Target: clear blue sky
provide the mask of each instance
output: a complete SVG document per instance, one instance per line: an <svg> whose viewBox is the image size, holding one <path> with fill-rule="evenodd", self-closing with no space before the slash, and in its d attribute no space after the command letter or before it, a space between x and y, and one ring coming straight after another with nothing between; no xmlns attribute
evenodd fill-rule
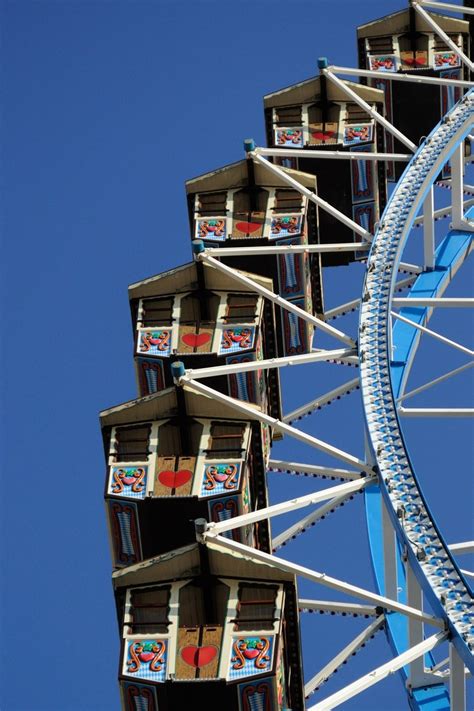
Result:
<svg viewBox="0 0 474 711"><path fill-rule="evenodd" d="M243 157L242 140L250 136L264 144L262 95L313 75L318 56L327 55L333 63L356 65L355 25L403 7L403 0L241 1L131 1L18 0L1 3L3 163L3 389L2 396L3 464L1 593L3 652L0 683L0 705L3 711L106 711L119 708L117 679L119 640L110 579L110 562L102 497L105 469L97 411L136 396L132 360L132 335L127 298L127 284L191 260L184 187L186 179ZM352 507L326 520L285 550L290 557L361 585L373 585L367 551L362 497ZM304 425L318 436L359 456L363 450L361 415L356 395ZM308 678L361 629L360 620L338 623L314 615L305 631L306 671ZM330 367L290 374L287 410L355 375L348 367L341 375ZM401 682L394 679L346 707L393 711L406 708ZM382 633L338 678L351 680L389 657ZM331 303L357 296L357 269L328 276L327 299ZM452 527L449 538L470 537L457 520L470 515L469 496L457 494L442 522ZM432 452L431 466L462 486L467 473L449 453ZM276 499L302 494L325 483L280 478L274 487ZM289 442L277 453L309 462L312 454ZM445 436L446 429L416 423L418 438ZM304 595L325 598L327 592L302 586ZM453 429L468 437L465 422Z"/></svg>

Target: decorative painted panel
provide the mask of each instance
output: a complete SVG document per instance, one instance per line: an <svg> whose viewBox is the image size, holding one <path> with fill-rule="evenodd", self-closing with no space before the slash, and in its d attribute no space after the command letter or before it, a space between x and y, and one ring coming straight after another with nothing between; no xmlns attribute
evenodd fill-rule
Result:
<svg viewBox="0 0 474 711"><path fill-rule="evenodd" d="M393 54L387 54L383 55L369 55L368 58L369 65L369 69L373 71L386 72L397 72L399 67L399 60L397 56Z"/></svg>
<svg viewBox="0 0 474 711"><path fill-rule="evenodd" d="M254 345L255 333L255 327L251 326L232 326L227 328L223 328L218 353L220 355L234 353L252 349Z"/></svg>
<svg viewBox="0 0 474 711"><path fill-rule="evenodd" d="M367 160L351 160L351 170L352 200L353 203L366 202L374 199L374 165L373 161ZM352 149L353 152L362 151L365 149L361 146L354 146Z"/></svg>
<svg viewBox="0 0 474 711"><path fill-rule="evenodd" d="M165 388L165 383L163 363L158 360L150 360L141 358L137 358L137 369L139 385L140 395L143 396L149 395L162 390Z"/></svg>
<svg viewBox="0 0 474 711"><path fill-rule="evenodd" d="M223 498L210 501L208 505L209 507L209 516L211 521L215 522L226 521L239 515L239 496L228 496ZM240 541L240 536L238 530L235 529L221 533L223 536L235 540Z"/></svg>
<svg viewBox="0 0 474 711"><path fill-rule="evenodd" d="M158 711L158 704L156 690L153 686L130 682L122 682L123 695L125 711Z"/></svg>
<svg viewBox="0 0 474 711"><path fill-rule="evenodd" d="M143 499L146 494L146 486L148 466L111 466L110 471L108 493L111 494L128 498Z"/></svg>
<svg viewBox="0 0 474 711"><path fill-rule="evenodd" d="M263 236L263 234L265 223L265 212L254 212L248 213L235 213L234 216L232 230L232 239L242 239L259 238Z"/></svg>
<svg viewBox="0 0 474 711"><path fill-rule="evenodd" d="M461 61L459 56L455 52L451 51L445 51L441 52L434 52L434 69L439 70L446 70L461 66Z"/></svg>
<svg viewBox="0 0 474 711"><path fill-rule="evenodd" d="M199 327L198 330L196 325L180 325L179 330L178 344L177 353L194 353L211 352L212 344L214 330L213 328L207 328Z"/></svg>
<svg viewBox="0 0 474 711"><path fill-rule="evenodd" d="M141 354L152 355L158 355L162 357L167 357L170 355L171 343L172 329L168 328L156 328L152 329L138 329L137 353Z"/></svg>
<svg viewBox="0 0 474 711"><path fill-rule="evenodd" d="M275 704L274 685L274 681L272 677L264 679L260 679L257 681L238 685L239 695L239 711L272 711L283 707Z"/></svg>
<svg viewBox="0 0 474 711"><path fill-rule="evenodd" d="M302 297L305 292L304 273L304 255L295 253L284 254L278 255L278 268L279 294L287 298ZM289 241L284 244L292 244L293 242Z"/></svg>
<svg viewBox="0 0 474 711"><path fill-rule="evenodd" d="M323 145L334 144L338 142L338 122L326 122L325 124L321 123L314 123L309 125L309 136L308 145Z"/></svg>
<svg viewBox="0 0 474 711"><path fill-rule="evenodd" d="M308 352L310 347L308 329L307 323L296 315L290 312L285 309L281 309L281 315L283 334L283 342L285 355L291 355ZM292 302L304 310L306 306L305 299L299 299Z"/></svg>
<svg viewBox="0 0 474 711"><path fill-rule="evenodd" d="M125 640L125 656L123 674L130 677L145 679L155 682L163 682L166 680L167 662L167 650L168 640L158 639L144 639L142 640Z"/></svg>
<svg viewBox="0 0 474 711"><path fill-rule="evenodd" d="M238 461L237 463L215 463L205 464L204 468L203 477L201 488L199 495L201 497L207 497L219 494L224 494L239 490L241 469L241 465Z"/></svg>
<svg viewBox="0 0 474 711"><path fill-rule="evenodd" d="M373 141L373 124L358 124L356 125L349 125L344 127L343 140L343 145L348 146L352 146L364 143L369 143Z"/></svg>
<svg viewBox="0 0 474 711"><path fill-rule="evenodd" d="M274 140L275 146L282 147L304 147L304 139L302 127L294 127L292 128L276 128L274 134Z"/></svg>
<svg viewBox="0 0 474 711"><path fill-rule="evenodd" d="M407 70L428 67L428 52L425 50L418 50L414 52L410 51L401 51L400 56L402 67L402 69Z"/></svg>
<svg viewBox="0 0 474 711"><path fill-rule="evenodd" d="M109 513L110 527L112 540L114 563L116 567L122 567L130 565L137 562L142 559L139 529L138 526L138 511L136 503L123 503L116 501L107 501Z"/></svg>
<svg viewBox="0 0 474 711"><path fill-rule="evenodd" d="M230 397L245 401L255 403L257 391L256 384L256 377L254 372L248 372L246 373L236 373L228 376L229 390ZM231 356L226 359L226 364L232 364L248 362L253 362L256 354L252 353L247 355L243 355Z"/></svg>
<svg viewBox="0 0 474 711"><path fill-rule="evenodd" d="M178 628L178 649L176 663L176 679L189 679L200 678L215 679L218 675L218 670L223 627L217 626L206 626L193 628Z"/></svg>
<svg viewBox="0 0 474 711"><path fill-rule="evenodd" d="M197 219L196 221L195 238L210 241L225 241L227 237L227 219L224 217L205 217L207 218Z"/></svg>
<svg viewBox="0 0 474 711"><path fill-rule="evenodd" d="M353 207L353 220L358 224L369 232L373 233L374 229L375 217L375 202L369 202L371 203L361 204Z"/></svg>
<svg viewBox="0 0 474 711"><path fill-rule="evenodd" d="M390 80L381 78L369 80L369 85L380 90L384 91L385 107L385 117L393 124L392 86L392 82ZM392 134L385 130L384 134L385 152L389 153L394 152L394 138ZM395 163L392 161L386 163L387 173L387 180L393 181L395 177Z"/></svg>
<svg viewBox="0 0 474 711"><path fill-rule="evenodd" d="M272 672L274 640L274 636L239 636L232 638L232 644L228 677L230 681L241 678L253 676L264 673Z"/></svg>
<svg viewBox="0 0 474 711"><path fill-rule="evenodd" d="M187 496L191 495L192 486L196 459L195 457L183 457L158 457L157 462L155 479L153 493L154 497L165 496Z"/></svg>
<svg viewBox="0 0 474 711"><path fill-rule="evenodd" d="M268 239L278 239L299 236L302 231L303 218L301 214L279 214L272 217L271 224L271 231Z"/></svg>

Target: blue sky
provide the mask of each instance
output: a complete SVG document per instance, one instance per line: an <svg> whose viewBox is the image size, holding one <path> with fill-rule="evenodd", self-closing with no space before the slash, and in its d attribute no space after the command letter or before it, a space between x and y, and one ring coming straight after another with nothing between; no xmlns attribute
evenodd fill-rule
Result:
<svg viewBox="0 0 474 711"><path fill-rule="evenodd" d="M100 711L119 708L116 678L119 642L110 578L110 561L102 497L105 469L97 411L135 397L127 284L191 260L184 180L243 157L242 140L250 136L264 144L262 95L313 75L319 55L341 65L356 65L355 25L403 7L403 0L321 0L313 2L128 1L18 0L1 4L3 105L3 273L2 280L3 354L2 424L4 452L1 577L3 651L0 705L6 711ZM361 585L372 586L361 496L351 511L343 509L286 549L284 554ZM351 397L307 425L308 430L357 455L363 452L360 404ZM308 677L361 629L360 621L339 622L318 617L307 626L304 641ZM310 383L314 396L355 375L353 368L341 375L329 367L290 374L286 410L303 403ZM438 476L432 493L451 538L469 535L458 521L470 514L469 497L453 491L453 503L445 507ZM462 492L467 475L456 447L430 451L426 471L448 473ZM394 711L406 707L401 681L395 679L364 697L364 708ZM360 267L328 275L327 298L332 305L358 295ZM381 633L369 649L354 659L339 678L352 680L389 656ZM272 486L276 499L302 494L325 484L281 478ZM445 425L416 422L414 438L419 442L446 437ZM312 455L289 442L277 453L309 462ZM469 438L468 425L458 421L447 433ZM464 382L445 395L463 406ZM465 323L453 318L445 327L465 331ZM324 591L303 588L304 595L324 598ZM450 368L442 362L437 374ZM361 708L357 700L346 708Z"/></svg>

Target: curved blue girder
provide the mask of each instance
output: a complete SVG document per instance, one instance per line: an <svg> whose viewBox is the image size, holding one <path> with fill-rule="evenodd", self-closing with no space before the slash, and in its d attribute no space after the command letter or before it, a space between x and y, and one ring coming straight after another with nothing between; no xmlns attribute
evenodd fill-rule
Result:
<svg viewBox="0 0 474 711"><path fill-rule="evenodd" d="M380 487L372 487L366 494L367 517L374 569L379 589L384 592L380 492L385 500L399 543L419 581L436 614L446 620L453 642L468 668L473 669L474 627L470 621L474 612L474 601L471 591L443 539L430 512L412 467L399 425L395 402L408 372L419 339L414 327L397 325L393 338L397 338L397 362L392 364L389 349L391 343L390 324L391 299L401 253L419 208L442 166L470 131L474 112L474 92L470 91L437 126L410 161L387 205L369 255L360 320L359 336L361 363L361 386L369 440L380 472ZM432 711L450 708L444 684L413 690L410 700L412 708ZM455 265L468 248L469 234L452 232L437 251L438 266ZM398 654L407 648L406 622L397 614L388 614L387 629L390 641ZM417 280L415 288L432 289L432 295L440 295L449 277L444 268L424 275L425 282ZM417 322L426 318L426 308L404 310ZM403 566L399 555L398 574L404 576Z"/></svg>

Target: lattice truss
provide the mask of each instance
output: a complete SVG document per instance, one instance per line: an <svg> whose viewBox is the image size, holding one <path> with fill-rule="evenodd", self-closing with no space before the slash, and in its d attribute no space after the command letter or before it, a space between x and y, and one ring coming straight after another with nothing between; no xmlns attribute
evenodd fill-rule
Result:
<svg viewBox="0 0 474 711"><path fill-rule="evenodd" d="M404 674L412 708L438 709L436 698L445 698L445 708L466 708L465 683L474 666L474 601L468 579L474 574L458 566L457 555L474 552L474 541L446 545L424 497L406 448L400 424L401 417L471 417L474 409L449 406L441 408L406 408L405 400L449 380L471 367L473 351L427 326L436 309L471 307L474 299L442 296L455 273L471 250L473 187L463 182L466 170L465 143L473 140L474 92L469 81L395 73L383 75L387 80L433 84L461 89L463 96L418 148L395 125L358 96L339 76L375 77L376 72L329 65L321 61L320 72L408 149L406 153L357 153L358 159L404 163L406 167L373 234L329 204L268 158L354 159L354 153L286 148L262 148L247 140L246 150L253 160L359 235L358 243L228 248L225 256L253 254L272 255L292 252L325 253L355 250L366 255L361 295L314 316L219 260L220 250L194 241L195 259L227 275L313 326L317 344L326 339L331 346L316 345L309 354L184 371L174 364L175 382L269 425L274 431L316 450L316 463L301 463L272 458L269 463L269 482L282 482L287 476L304 477L311 490L316 479L333 481L330 486L222 522L209 523L197 532L198 541L218 540L224 548L244 554L249 560L269 562L297 575L305 587L312 583L337 592L354 602L300 598L300 609L305 613L371 618L366 627L320 669L311 668L312 658L305 660L307 708L313 711L334 708L399 670ZM372 557L379 588L378 593L282 557L282 547L291 555L294 540L334 513L334 519L363 492L368 516ZM345 373L350 365L359 373L298 406L279 420L206 386L204 379L224 374L312 365L304 379L310 393L313 383L322 383L316 364L331 363ZM360 390L365 431L365 457L356 456L294 426L303 420L316 423L321 411L340 399L356 398ZM368 666L368 673L325 698L321 686L382 629L386 629L394 657L380 666ZM405 382L421 336L425 341L436 340L461 353L466 362L407 392ZM226 532L261 520L281 516L292 521L273 538L274 556L226 538ZM414 10L424 18L472 74L474 64L440 28L425 7L474 14L474 10L442 2L412 2ZM409 236L423 246L419 265L402 261ZM398 357L397 322L413 335L402 360ZM450 219L449 235L437 243L434 222ZM345 556L360 544L360 531L349 532ZM359 322L348 316L345 331L331 323L355 311ZM439 181L437 177L449 159L452 177ZM443 191L450 203L435 209L435 199ZM436 648L446 651L444 660L437 662L430 652ZM449 253L451 234L456 233L460 248ZM314 545L328 546L326 538L317 538ZM317 463L320 456L340 464ZM294 489L294 478L280 492ZM398 364L398 377L393 374L393 362ZM310 510L295 521L300 509Z"/></svg>

